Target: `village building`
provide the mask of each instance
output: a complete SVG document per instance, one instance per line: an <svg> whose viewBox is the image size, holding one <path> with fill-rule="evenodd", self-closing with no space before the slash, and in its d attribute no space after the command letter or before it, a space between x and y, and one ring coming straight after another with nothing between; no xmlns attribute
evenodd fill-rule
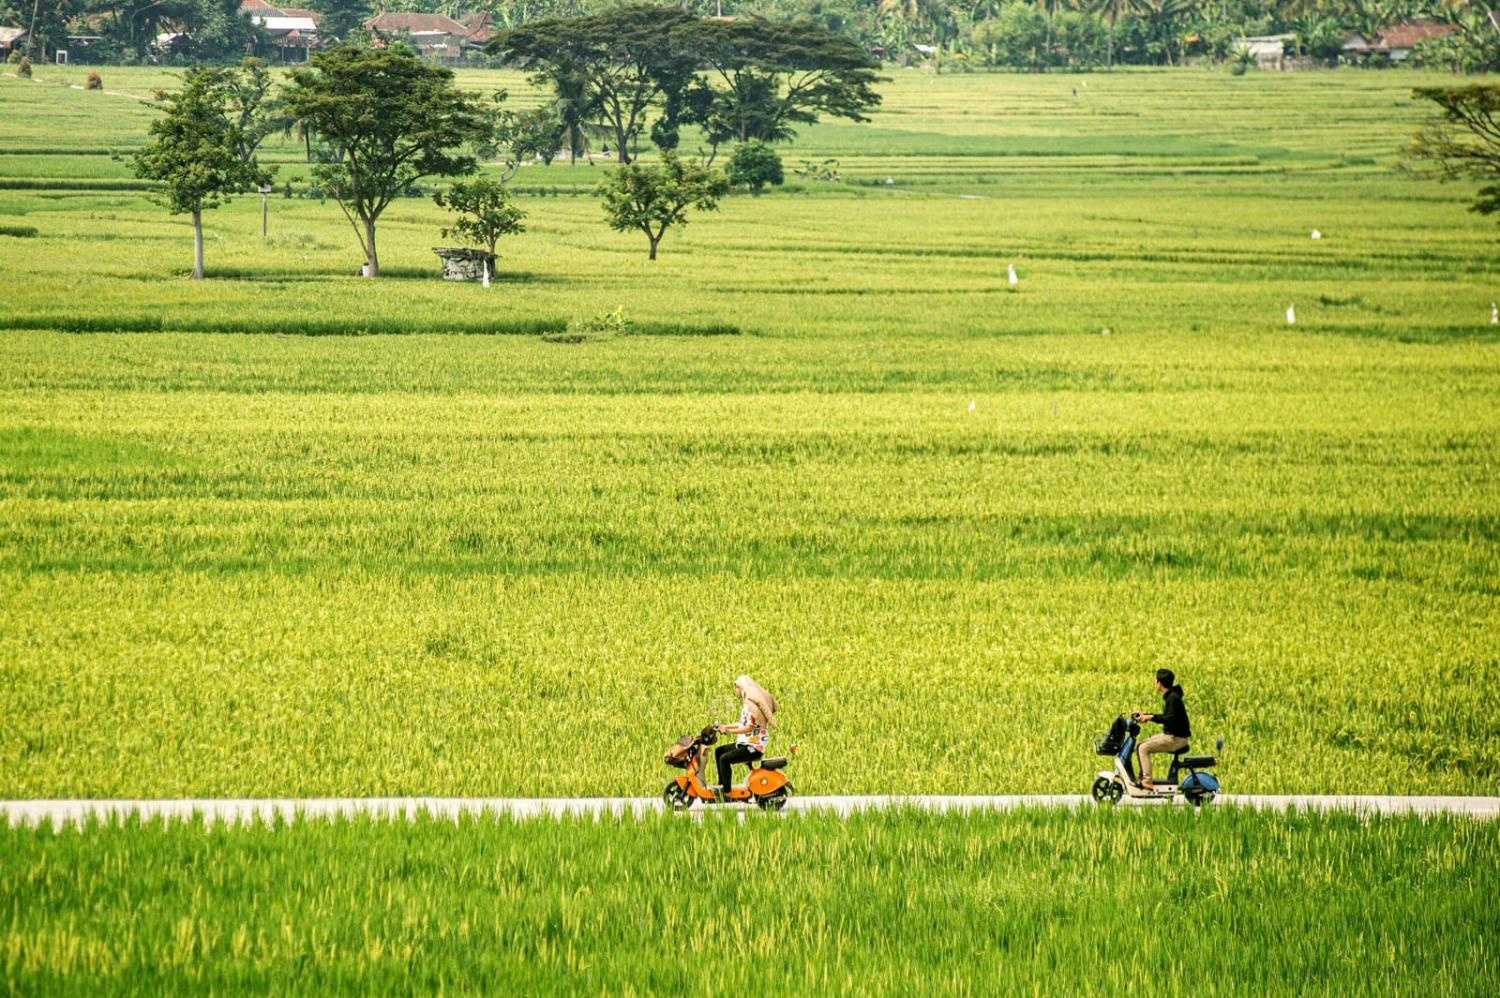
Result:
<svg viewBox="0 0 1500 998"><path fill-rule="evenodd" d="M1372 39L1356 33L1345 36L1342 48L1345 58L1352 62L1365 62L1374 59L1387 59L1393 63L1416 63L1419 59L1418 47L1424 42L1445 37L1455 30L1455 25L1423 20L1398 24L1374 34Z"/></svg>
<svg viewBox="0 0 1500 998"><path fill-rule="evenodd" d="M471 34L477 29L488 28L489 21L466 24L442 14L388 12L380 14L363 22L364 30L374 39L405 40L422 56L444 62L457 62L463 59L466 48L476 45Z"/></svg>
<svg viewBox="0 0 1500 998"><path fill-rule="evenodd" d="M0 60L8 59L12 52L24 50L28 32L24 27L0 25Z"/></svg>
<svg viewBox="0 0 1500 998"><path fill-rule="evenodd" d="M268 37L274 56L283 61L290 61L295 54L298 61L306 61L311 51L326 40L320 38L318 30L319 15L314 11L303 8L280 8L261 0L244 0L239 9L240 14L261 28Z"/></svg>

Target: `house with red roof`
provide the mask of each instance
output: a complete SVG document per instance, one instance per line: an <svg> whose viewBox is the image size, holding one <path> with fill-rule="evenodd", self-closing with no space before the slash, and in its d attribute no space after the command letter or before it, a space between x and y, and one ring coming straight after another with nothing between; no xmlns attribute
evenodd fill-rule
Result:
<svg viewBox="0 0 1500 998"><path fill-rule="evenodd" d="M1370 38L1357 34L1346 35L1342 48L1345 56L1356 61L1365 61L1372 57L1389 59L1393 64L1413 61L1418 56L1417 48L1425 42L1445 37L1456 30L1455 25L1422 19L1396 24L1389 28L1374 33Z"/></svg>
<svg viewBox="0 0 1500 998"><path fill-rule="evenodd" d="M319 37L318 26L320 16L313 10L302 8L280 8L261 0L243 0L238 12L263 30L282 59L286 59L291 52L301 49L302 61L306 61L311 50L326 40Z"/></svg>

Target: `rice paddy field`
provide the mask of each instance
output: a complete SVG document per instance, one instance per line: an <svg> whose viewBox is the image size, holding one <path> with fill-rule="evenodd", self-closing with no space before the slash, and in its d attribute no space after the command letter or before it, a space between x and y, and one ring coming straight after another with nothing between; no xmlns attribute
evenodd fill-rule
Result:
<svg viewBox="0 0 1500 998"><path fill-rule="evenodd" d="M100 826L58 833L0 829L0 894L45 899L12 909L0 938L0 966L19 993L351 993L667 994L767 992L793 994L1115 994L1154 986L1200 994L1486 994L1500 972L1494 890L1500 824L1298 815L1268 819L1247 811L1090 811L990 813L959 819L909 812L695 821L665 815L646 820L329 822L235 829L159 823ZM127 925L117 917L123 902L135 913Z"/></svg>
<svg viewBox="0 0 1500 998"><path fill-rule="evenodd" d="M734 197L667 237L654 264L642 240L608 230L591 189L609 163L523 167L516 177L529 231L506 241L491 289L439 280L440 212L427 197L398 201L380 224L382 279L359 280L359 247L334 203L306 197L302 146L275 136L263 156L279 170L264 241L258 196L206 215L208 281L190 283L191 228L151 203L129 170L166 72L106 68L103 93L71 89L84 70L38 69L39 83L0 76L0 797L655 796L668 776L659 754L677 734L732 715L732 677L754 674L783 701L773 750L799 743L791 775L801 793L1083 793L1098 765L1091 746L1118 712L1152 706L1156 667L1182 677L1199 746L1224 736L1220 776L1229 792L1500 794L1500 331L1500 231L1464 209L1470 190L1409 180L1393 169L1422 113L1409 90L1450 78L1402 71L1245 75L1191 71L1029 77L892 72L873 123L817 125L783 150L790 183L776 194ZM1500 864L1494 825L1429 819L1085 813L569 823L300 823L269 830L138 825L71 831L0 829L0 959L9 991L463 990L588 991L1098 992L1162 986L1181 992L1493 992ZM563 345L538 335L618 307L637 335ZM539 100L517 74L464 71L462 85ZM792 172L836 158L839 185Z"/></svg>

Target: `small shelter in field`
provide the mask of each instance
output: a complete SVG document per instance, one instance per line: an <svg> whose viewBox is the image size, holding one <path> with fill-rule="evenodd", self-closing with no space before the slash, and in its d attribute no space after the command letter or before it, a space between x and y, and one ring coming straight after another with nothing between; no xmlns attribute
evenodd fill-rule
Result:
<svg viewBox="0 0 1500 998"><path fill-rule="evenodd" d="M1287 46L1295 40L1295 36L1290 34L1266 36L1249 36L1240 38L1236 43L1237 50L1248 52L1253 59L1258 69L1281 69L1286 68L1288 58Z"/></svg>

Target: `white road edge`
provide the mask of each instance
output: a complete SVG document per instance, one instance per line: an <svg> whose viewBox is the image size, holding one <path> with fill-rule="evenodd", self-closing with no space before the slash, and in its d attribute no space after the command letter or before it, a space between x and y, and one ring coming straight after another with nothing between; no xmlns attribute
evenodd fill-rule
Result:
<svg viewBox="0 0 1500 998"><path fill-rule="evenodd" d="M114 799L0 801L0 813L8 825L49 823L60 826L97 818L127 817L189 819L200 815L209 822L243 823L363 815L386 819L413 819L421 815L454 819L466 814L508 815L521 818L556 817L575 815L642 815L663 811L661 801L647 798L474 798L398 797L370 798L118 800ZM1213 806L1246 807L1277 812L1293 810L1337 811L1365 815L1449 815L1485 820L1500 818L1500 797L1305 795L1220 795ZM786 807L787 812L829 812L843 816L866 810L913 808L940 813L1063 807L1096 807L1087 795L915 796L834 796L793 798ZM742 814L755 808L739 804L726 807L695 805L689 813L702 814L718 810ZM1181 802L1125 802L1120 807L1188 806Z"/></svg>

